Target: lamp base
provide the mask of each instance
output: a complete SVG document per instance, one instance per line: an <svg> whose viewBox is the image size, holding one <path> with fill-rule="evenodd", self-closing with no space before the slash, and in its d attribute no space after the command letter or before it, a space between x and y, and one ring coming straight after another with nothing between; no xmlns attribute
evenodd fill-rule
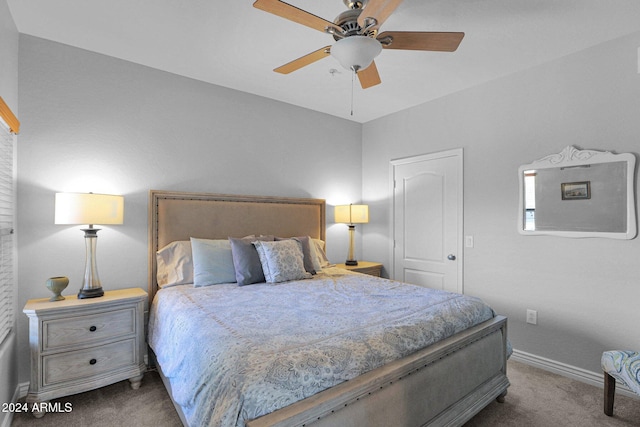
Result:
<svg viewBox="0 0 640 427"><path fill-rule="evenodd" d="M77 295L78 299L92 298L96 297L100 297L104 295L104 292L101 286L98 288L94 288L86 289L82 288Z"/></svg>
<svg viewBox="0 0 640 427"><path fill-rule="evenodd" d="M358 261L356 260L346 260L345 263L345 265L352 266L356 266L358 265Z"/></svg>

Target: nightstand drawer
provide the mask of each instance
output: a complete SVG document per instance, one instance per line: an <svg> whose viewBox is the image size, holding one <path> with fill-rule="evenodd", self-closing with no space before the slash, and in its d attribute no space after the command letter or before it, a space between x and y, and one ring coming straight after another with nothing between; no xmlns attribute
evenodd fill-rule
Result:
<svg viewBox="0 0 640 427"><path fill-rule="evenodd" d="M135 308L126 308L120 310L53 320L43 321L43 333L42 350L46 351L70 346L87 345L104 340L136 334Z"/></svg>
<svg viewBox="0 0 640 427"><path fill-rule="evenodd" d="M44 356L42 362L42 379L44 387L59 383L69 382L86 377L93 377L105 373L110 373L120 368L136 366L138 357L136 349L137 341L132 339L71 352L67 352Z"/></svg>
<svg viewBox="0 0 640 427"><path fill-rule="evenodd" d="M365 274L380 277L381 273L381 269L378 265L373 267L362 267L358 269L354 269L352 270L363 274Z"/></svg>

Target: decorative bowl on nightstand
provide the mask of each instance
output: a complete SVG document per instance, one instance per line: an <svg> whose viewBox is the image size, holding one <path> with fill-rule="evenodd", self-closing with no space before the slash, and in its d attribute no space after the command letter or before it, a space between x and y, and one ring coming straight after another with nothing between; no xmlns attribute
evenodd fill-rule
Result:
<svg viewBox="0 0 640 427"><path fill-rule="evenodd" d="M49 301L60 301L66 299L61 294L64 289L68 286L69 282L68 277L62 276L52 277L47 280L46 283L47 288L54 294Z"/></svg>

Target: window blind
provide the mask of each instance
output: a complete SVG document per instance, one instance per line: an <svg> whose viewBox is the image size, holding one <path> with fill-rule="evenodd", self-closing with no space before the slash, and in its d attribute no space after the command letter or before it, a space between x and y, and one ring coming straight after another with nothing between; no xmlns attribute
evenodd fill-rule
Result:
<svg viewBox="0 0 640 427"><path fill-rule="evenodd" d="M14 310L13 291L14 285L13 256L14 246L13 242L14 216L14 136L10 131L8 126L0 117L0 344L8 336L14 325Z"/></svg>

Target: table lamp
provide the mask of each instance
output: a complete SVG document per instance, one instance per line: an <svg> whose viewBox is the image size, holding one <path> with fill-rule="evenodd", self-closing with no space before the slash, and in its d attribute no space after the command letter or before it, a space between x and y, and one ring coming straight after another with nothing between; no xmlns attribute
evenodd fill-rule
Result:
<svg viewBox="0 0 640 427"><path fill-rule="evenodd" d="M94 228L94 224L110 225L115 224L123 224L124 196L87 193L55 193L55 224L66 224L73 225L88 224L88 228L82 229L85 234L86 257L85 262L85 272L82 287L78 294L78 299L99 297L104 295L97 269L96 250L98 228Z"/></svg>
<svg viewBox="0 0 640 427"><path fill-rule="evenodd" d="M344 264L353 266L358 265L358 263L354 255L354 244L355 224L360 223L369 223L368 205L357 205L351 204L349 205L343 205L335 206L335 223L344 223L348 224L349 230L349 245L348 258Z"/></svg>

